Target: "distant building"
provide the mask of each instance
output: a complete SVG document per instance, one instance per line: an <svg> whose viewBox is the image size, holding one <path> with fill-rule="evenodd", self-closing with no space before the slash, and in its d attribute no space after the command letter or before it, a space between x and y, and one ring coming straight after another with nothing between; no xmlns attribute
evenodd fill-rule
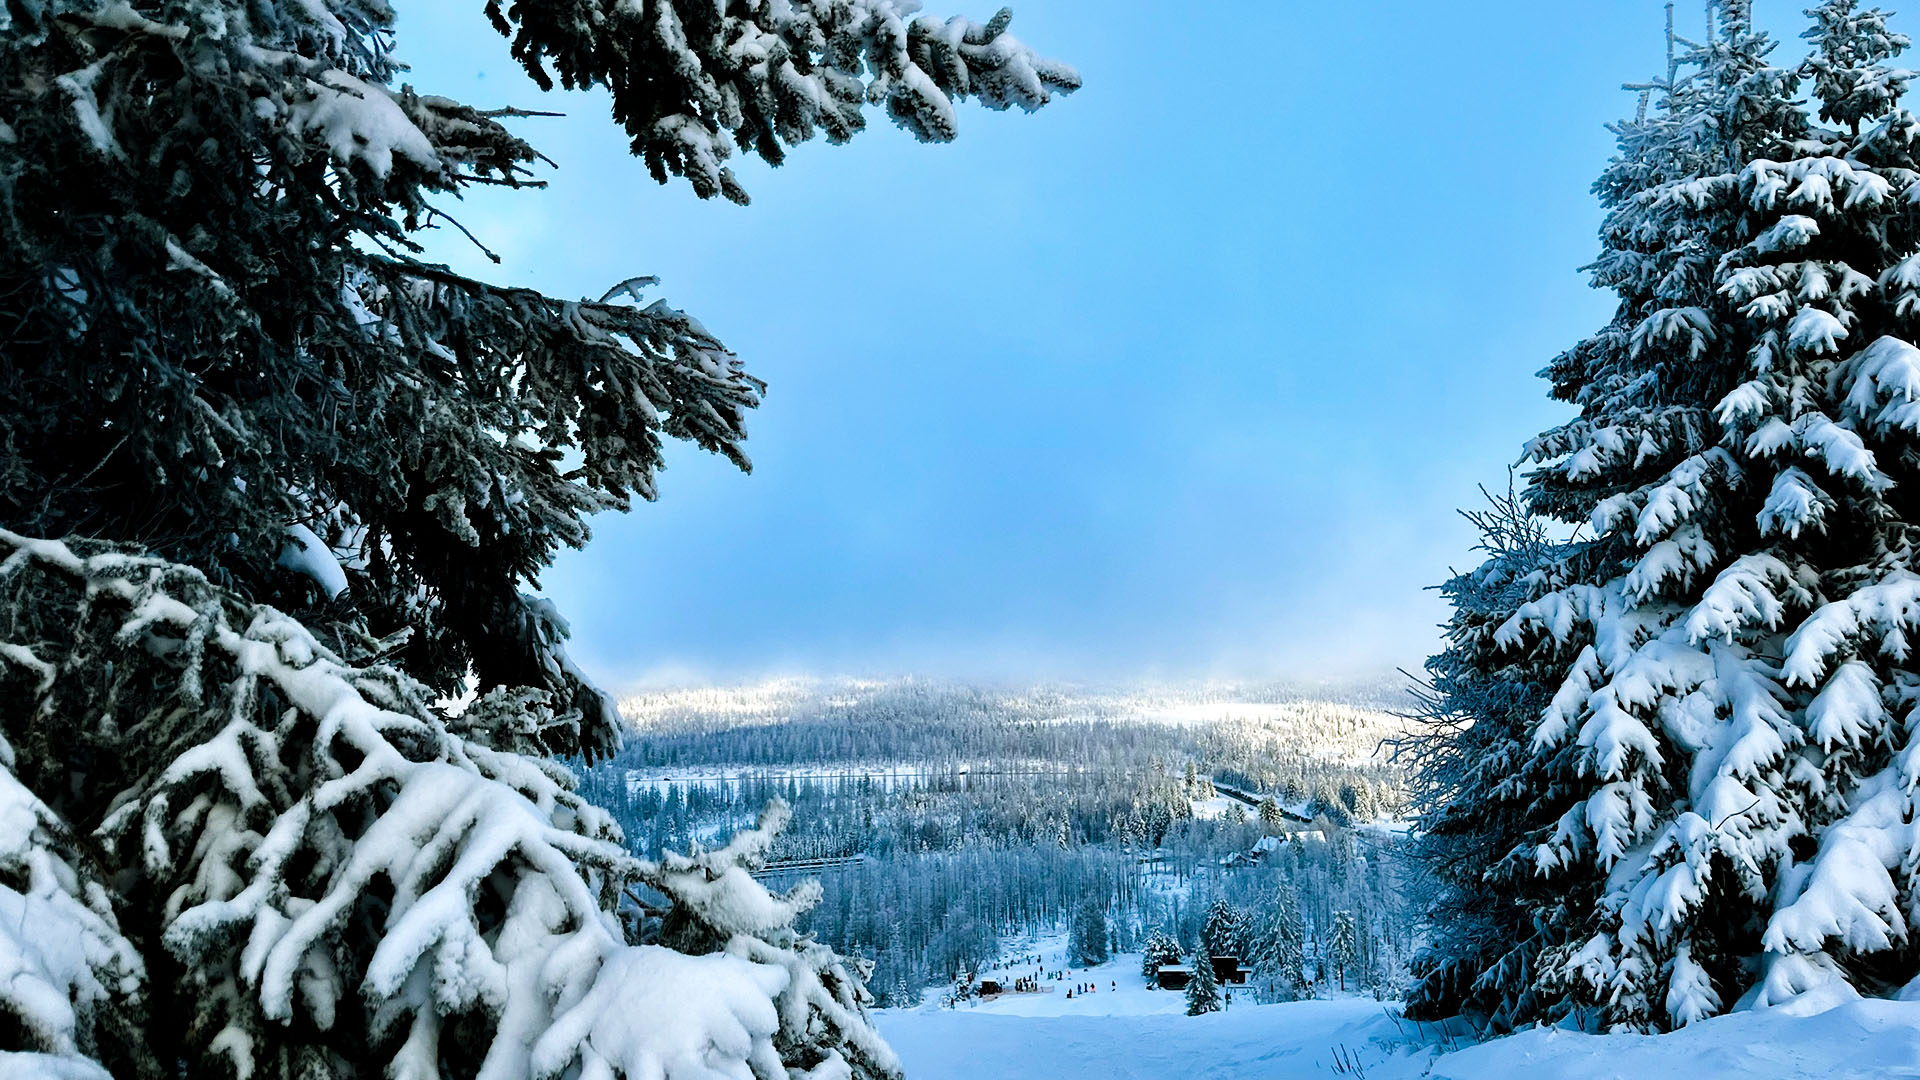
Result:
<svg viewBox="0 0 1920 1080"><path fill-rule="evenodd" d="M982 979L979 985L979 994L982 996L998 995L1003 991L999 980L989 979Z"/></svg>
<svg viewBox="0 0 1920 1080"><path fill-rule="evenodd" d="M1224 955L1212 958L1212 967L1216 982L1222 985L1245 985L1252 971L1241 965L1238 956ZM1193 969L1191 965L1181 964L1159 966L1156 977L1158 988L1169 990L1184 990L1192 977Z"/></svg>
<svg viewBox="0 0 1920 1080"><path fill-rule="evenodd" d="M1250 850L1231 852L1219 860L1221 866L1231 868L1255 865L1259 863L1266 857L1280 850L1284 842L1280 837L1269 835L1259 839Z"/></svg>

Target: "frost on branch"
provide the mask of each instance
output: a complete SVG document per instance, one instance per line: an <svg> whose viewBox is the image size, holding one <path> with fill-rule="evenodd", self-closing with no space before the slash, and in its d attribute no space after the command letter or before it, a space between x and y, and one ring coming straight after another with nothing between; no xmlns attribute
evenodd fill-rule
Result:
<svg viewBox="0 0 1920 1080"><path fill-rule="evenodd" d="M891 1077L894 1059L865 1020L865 988L834 953L794 934L790 920L817 897L817 886L774 897L748 875L787 814L776 804L756 828L721 850L645 865L629 857L607 815L578 797L564 767L463 739L428 703L430 692L390 666L349 664L285 614L223 596L194 571L158 560L0 534L9 688L34 688L4 717L8 736L26 733L40 758L26 772L62 790L74 786L47 746L46 715L76 716L65 761L87 746L108 746L126 726L147 731L155 743L95 779L93 828L152 941L169 955L173 984L149 990L183 1007L183 1030L145 1032L161 1061L178 1056L191 1074L381 1076L404 1080L625 1075L694 1080L718 1074L786 1080L789 1067L824 1076ZM79 1021L60 1013L40 982L72 1002L73 1017L141 989L137 954L114 950L109 897L52 865L29 882L35 897L59 886L84 900L71 914L101 945L76 968L73 952L25 961L7 1003L44 1017L50 1051L85 1053ZM667 893L666 940L646 944L630 935L617 906L636 880ZM54 821L24 790L0 807L0 842ZM494 713L541 704L536 693L492 698Z"/></svg>

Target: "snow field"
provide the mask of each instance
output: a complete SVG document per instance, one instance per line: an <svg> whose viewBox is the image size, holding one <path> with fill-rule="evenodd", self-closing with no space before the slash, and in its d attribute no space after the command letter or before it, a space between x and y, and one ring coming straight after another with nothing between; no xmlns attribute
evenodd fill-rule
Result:
<svg viewBox="0 0 1920 1080"><path fill-rule="evenodd" d="M1138 954L1124 954L1094 969L1078 969L1049 993L1013 994L948 1010L938 1005L876 1012L877 1025L904 1063L909 1080L1167 1080L1277 1080L1354 1075L1336 1068L1337 1054L1358 1062L1367 1080L1892 1080L1920 1077L1920 1003L1818 996L1790 1006L1710 1018L1674 1034L1598 1036L1539 1028L1444 1054L1424 1039L1434 1030L1395 1018L1397 1007L1360 996L1262 1006L1239 994L1228 1012L1188 1018L1183 994L1144 988ZM1036 948L1050 972L1063 959L1057 937ZM1033 974L1034 964L987 971L988 978ZM1094 981L1101 989L1066 1001L1065 988Z"/></svg>

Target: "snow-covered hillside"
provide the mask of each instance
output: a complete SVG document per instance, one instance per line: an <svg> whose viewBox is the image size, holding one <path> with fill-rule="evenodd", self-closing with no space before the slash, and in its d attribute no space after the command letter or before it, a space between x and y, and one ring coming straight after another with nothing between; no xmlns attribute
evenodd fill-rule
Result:
<svg viewBox="0 0 1920 1080"><path fill-rule="evenodd" d="M901 1058L911 1080L1165 1080L1275 1080L1343 1076L1380 1080L1885 1080L1920 1077L1920 1002L1830 999L1706 1020L1674 1034L1597 1036L1540 1029L1446 1052L1432 1040L1433 1029L1398 1019L1392 1006L1360 997L1269 1005L1235 1003L1227 1012L1188 1018L1181 994L1143 988L1138 955L1123 955L1037 994L1013 994L952 1009L881 1010L877 1024ZM1093 982L1099 990L1067 1000L1064 985Z"/></svg>
<svg viewBox="0 0 1920 1080"><path fill-rule="evenodd" d="M1382 740L1400 735L1406 724L1394 712L1409 706L1404 680L1378 679L1348 683L1278 684L1199 683L1119 688L1046 686L1005 687L913 679L783 678L756 683L656 691L623 698L619 709L636 730L650 737L784 724L817 724L869 729L905 719L921 725L1097 724L1193 727L1237 725L1286 741L1294 754L1355 763L1374 759Z"/></svg>

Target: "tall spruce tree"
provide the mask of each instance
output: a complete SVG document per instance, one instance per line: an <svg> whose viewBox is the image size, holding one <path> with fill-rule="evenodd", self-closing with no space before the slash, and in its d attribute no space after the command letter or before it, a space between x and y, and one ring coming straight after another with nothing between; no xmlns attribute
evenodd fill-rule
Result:
<svg viewBox="0 0 1920 1080"><path fill-rule="evenodd" d="M1258 819L1264 830L1270 834L1277 834L1284 828L1287 820L1277 800L1270 794L1263 797L1258 806Z"/></svg>
<svg viewBox="0 0 1920 1080"><path fill-rule="evenodd" d="M642 296L652 279L622 281L598 299L569 300L459 275L423 259L418 237L465 188L537 186L538 152L511 129L517 109L486 110L402 85L385 0L52 0L0 4L0 752L0 807L19 827L0 848L0 911L50 915L0 920L20 974L0 988L9 1049L54 1055L64 1076L434 1077L683 1074L889 1076L898 1066L865 1022L862 972L790 928L818 890L771 895L748 876L785 818L779 808L723 849L639 863L546 754L598 756L618 744L618 716L565 653L566 622L529 591L560 548L585 543L589 514L653 497L664 439L683 439L745 466L744 419L763 387L696 319ZM737 149L773 162L812 137L850 139L874 103L923 140L952 138L957 100L1033 109L1077 79L1008 35L1005 10L986 23L910 17L883 0L804 5L556 0L484 8L538 84L605 88L637 154L656 178L745 202L726 160ZM456 716L434 702L472 677L478 700Z"/></svg>
<svg viewBox="0 0 1920 1080"><path fill-rule="evenodd" d="M1263 925L1256 934L1251 956L1255 969L1255 983L1262 1000L1272 1002L1297 1000L1312 994L1305 970L1306 954L1305 928L1297 890L1290 884L1282 884L1263 913Z"/></svg>
<svg viewBox="0 0 1920 1080"><path fill-rule="evenodd" d="M1075 966L1089 967L1104 963L1111 955L1107 916L1107 897L1102 895L1086 897L1074 915L1071 936L1070 961Z"/></svg>
<svg viewBox="0 0 1920 1080"><path fill-rule="evenodd" d="M1186 988L1187 1015L1194 1016L1220 1011L1223 1006L1218 982L1213 971L1212 956L1204 944L1196 950L1192 959L1193 971Z"/></svg>
<svg viewBox="0 0 1920 1080"><path fill-rule="evenodd" d="M1246 913L1222 897L1218 897L1211 903L1202 931L1202 939L1208 951L1215 956L1243 955L1245 942L1248 935L1248 921Z"/></svg>
<svg viewBox="0 0 1920 1080"><path fill-rule="evenodd" d="M1348 972L1354 968L1361 954L1359 934L1354 913L1349 910L1334 911L1325 946L1326 957L1334 966L1339 989L1345 991Z"/></svg>
<svg viewBox="0 0 1920 1080"><path fill-rule="evenodd" d="M1579 406L1580 416L1530 443L1529 510L1591 529L1588 537L1506 558L1514 587L1474 594L1454 620L1439 704L1480 725L1504 768L1457 770L1440 823L1486 813L1486 831L1453 830L1473 864L1452 874L1455 899L1518 931L1525 953L1442 935L1416 1002L1486 1009L1507 1024L1542 1018L1657 1030L1836 983L1867 993L1897 989L1920 974L1920 955L1910 934L1920 759L1912 734L1920 687L1907 640L1920 621L1920 576L1914 573L1920 396L1920 250L1912 144L1920 127L1898 104L1907 77L1887 64L1908 43L1877 13L1837 0L1812 9L1812 59L1794 68L1777 67L1744 2L1718 4L1718 29L1663 87L1656 116L1621 128L1622 153L1597 187L1608 214L1593 280L1621 297L1614 320L1549 366L1555 396Z"/></svg>

